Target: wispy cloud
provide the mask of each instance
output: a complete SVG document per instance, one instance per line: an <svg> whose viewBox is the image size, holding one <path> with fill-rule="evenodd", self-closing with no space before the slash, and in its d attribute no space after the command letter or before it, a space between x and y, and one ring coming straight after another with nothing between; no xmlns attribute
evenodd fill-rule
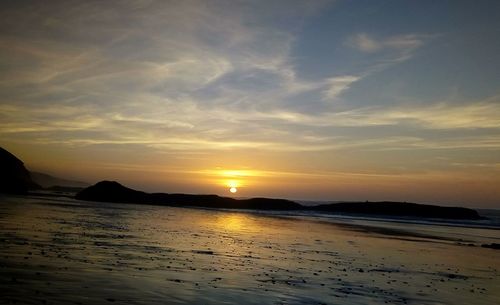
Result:
<svg viewBox="0 0 500 305"><path fill-rule="evenodd" d="M391 36L383 38L375 38L365 33L359 33L350 37L349 37L346 43L350 46L360 51L370 53L384 50L385 49L393 49L403 51L409 51L422 46L427 35L410 34Z"/></svg>
<svg viewBox="0 0 500 305"><path fill-rule="evenodd" d="M315 151L365 149L372 150L432 149L470 148L500 149L500 143L496 136L500 129L500 104L488 100L459 106L440 103L430 106L362 108L347 111L331 112L313 115L296 112L278 111L262 112L254 110L246 111L218 108L210 109L200 108L195 105L172 108L167 104L165 110L156 109L158 113L134 113L126 114L117 110L96 114L94 108L59 107L47 106L36 109L1 105L2 121L0 128L3 138L14 141L29 137L33 143L81 146L102 144L125 145L134 144L162 150L206 151L236 149L256 149L274 151ZM430 132L440 130L456 131L461 130L489 129L491 135L458 138L454 137L435 139L424 135ZM422 135L379 135L375 137L364 136L364 131L388 126L420 133ZM352 135L338 134L337 128L347 128L360 130ZM25 118L20 123L19 118Z"/></svg>
<svg viewBox="0 0 500 305"><path fill-rule="evenodd" d="M374 107L357 109L341 113L333 113L326 115L326 120L338 125L349 126L402 125L413 125L419 128L426 129L466 129L489 128L500 128L500 103L473 102L468 104L460 105L452 105L444 103L439 103L428 106L407 106L405 107L399 106L387 108L381 107Z"/></svg>
<svg viewBox="0 0 500 305"><path fill-rule="evenodd" d="M472 129L491 128L496 129L500 128L500 103L488 100L486 101L475 101L459 105L444 103L436 103L431 105L413 106L377 106L357 108L349 110L336 112L326 112L313 115L296 112L281 111L262 113L255 113L231 114L237 119L264 119L285 121L295 124L308 126L355 127L386 126L411 126L421 129Z"/></svg>
<svg viewBox="0 0 500 305"><path fill-rule="evenodd" d="M327 89L324 92L324 98L327 100L333 100L337 98L340 94L350 88L350 85L360 79L360 77L347 75L349 76L342 76L338 77L330 78L326 80L326 85Z"/></svg>
<svg viewBox="0 0 500 305"><path fill-rule="evenodd" d="M275 17L292 18L296 23L323 4L294 2L285 9L276 2L278 9L269 16L268 5L229 2L222 6L211 6L202 1L184 1L174 2L148 1L132 7L128 4L112 5L107 3L82 5L54 4L50 10L35 4L28 12L21 7L3 16L3 28L9 29L0 38L2 42L0 49L14 69L4 69L0 74L0 85L5 98L4 103L24 104L28 107L47 102L78 105L99 104L104 111L119 107L124 110L140 102L144 109L163 103L182 107L192 103L201 107L254 105L259 99L264 103L280 104L284 97L317 88L318 83L302 80L297 76L289 53L295 38L293 31L274 22ZM23 32L15 13L28 17L33 28L41 28L38 33Z"/></svg>

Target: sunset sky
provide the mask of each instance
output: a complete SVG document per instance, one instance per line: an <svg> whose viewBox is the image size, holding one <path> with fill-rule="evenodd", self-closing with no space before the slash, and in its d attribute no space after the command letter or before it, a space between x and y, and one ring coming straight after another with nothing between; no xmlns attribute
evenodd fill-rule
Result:
<svg viewBox="0 0 500 305"><path fill-rule="evenodd" d="M229 187L237 188L236 196L262 196L320 200L395 200L467 206L500 208L500 1L142 1L2 1L0 13L0 145L22 159L29 169L92 183L105 179L117 180L131 187L149 191L230 194Z"/></svg>

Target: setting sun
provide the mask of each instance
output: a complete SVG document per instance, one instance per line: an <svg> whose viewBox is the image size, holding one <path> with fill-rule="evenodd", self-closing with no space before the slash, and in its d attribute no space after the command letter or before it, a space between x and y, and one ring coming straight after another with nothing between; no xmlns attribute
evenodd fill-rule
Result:
<svg viewBox="0 0 500 305"><path fill-rule="evenodd" d="M232 193L236 193L238 191L237 188L237 187L239 184L238 182L234 180L231 180L227 182L227 184L229 187L229 191Z"/></svg>

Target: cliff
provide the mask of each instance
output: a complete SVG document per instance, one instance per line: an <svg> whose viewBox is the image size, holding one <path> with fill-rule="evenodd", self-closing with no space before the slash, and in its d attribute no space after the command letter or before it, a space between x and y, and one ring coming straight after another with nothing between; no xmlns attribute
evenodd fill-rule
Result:
<svg viewBox="0 0 500 305"><path fill-rule="evenodd" d="M6 150L0 147L0 193L23 194L27 193L31 189L36 189L40 187L36 183L32 181L29 171L25 168L23 162Z"/></svg>

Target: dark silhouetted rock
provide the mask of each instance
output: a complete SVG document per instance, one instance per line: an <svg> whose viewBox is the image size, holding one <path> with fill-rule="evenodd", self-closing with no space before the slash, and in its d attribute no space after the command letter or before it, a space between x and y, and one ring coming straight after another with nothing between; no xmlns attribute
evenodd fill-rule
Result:
<svg viewBox="0 0 500 305"><path fill-rule="evenodd" d="M482 244L481 247L493 249L500 250L500 244L498 243L492 243L490 244Z"/></svg>
<svg viewBox="0 0 500 305"><path fill-rule="evenodd" d="M175 206L205 207L212 208L245 209L268 210L295 210L304 208L301 205L292 201L281 199L260 198L244 199L241 200L213 195L172 194L160 193L156 193L150 194L128 188L114 181L103 181L83 190L76 195L76 198L82 200L108 202L115 202L162 205Z"/></svg>
<svg viewBox="0 0 500 305"><path fill-rule="evenodd" d="M77 192L76 198L78 199L94 201L110 202L127 203L146 203L146 201L148 194L143 192L134 190L126 187L114 181L101 181L94 185L84 189L78 193Z"/></svg>
<svg viewBox="0 0 500 305"><path fill-rule="evenodd" d="M309 208L312 210L335 213L360 214L371 215L394 216L425 218L459 219L463 220L467 219L472 220L479 219L483 219L475 210L461 207L447 207L423 204L400 202L344 202L342 203L337 203L320 205Z"/></svg>
<svg viewBox="0 0 500 305"><path fill-rule="evenodd" d="M29 171L25 168L23 162L6 150L0 147L0 193L21 194L25 194L31 189L38 189L39 187L36 183L32 181Z"/></svg>

